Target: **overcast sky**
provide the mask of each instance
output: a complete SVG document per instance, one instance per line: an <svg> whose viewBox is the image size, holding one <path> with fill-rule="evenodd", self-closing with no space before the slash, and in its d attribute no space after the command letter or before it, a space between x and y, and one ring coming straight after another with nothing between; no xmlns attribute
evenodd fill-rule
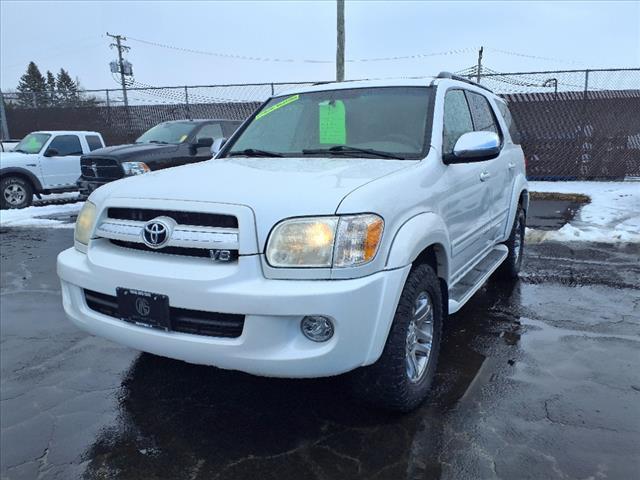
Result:
<svg viewBox="0 0 640 480"><path fill-rule="evenodd" d="M0 84L3 90L15 88L29 61L34 60L43 72L64 67L87 88L116 88L107 64L117 56L104 32L129 35L127 59L132 62L136 80L153 86L280 81L329 80L335 77L335 1L241 2L190 2L186 1L102 2L98 1L38 2L1 0L0 5ZM485 45L484 66L504 72L558 69L640 66L640 2L590 1L553 2L390 2L346 1L346 59L351 60L414 55L449 53L401 60L347 62L346 78L409 76L427 75L442 70L460 70L476 63L478 46ZM229 55L296 60L292 62L259 61L190 53L141 43L133 38L182 48ZM329 63L310 63L303 60L325 61Z"/></svg>

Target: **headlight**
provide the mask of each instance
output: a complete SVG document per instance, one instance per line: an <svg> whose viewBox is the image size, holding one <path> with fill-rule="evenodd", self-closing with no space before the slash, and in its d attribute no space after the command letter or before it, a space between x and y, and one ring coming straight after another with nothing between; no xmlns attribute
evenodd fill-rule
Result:
<svg viewBox="0 0 640 480"><path fill-rule="evenodd" d="M86 201L77 218L75 228L75 240L81 244L88 245L95 222L96 218L96 207L91 201Z"/></svg>
<svg viewBox="0 0 640 480"><path fill-rule="evenodd" d="M267 244L266 257L269 264L274 267L349 267L362 265L371 261L376 255L382 235L384 222L379 216L372 214L301 218L290 219L280 222L273 230Z"/></svg>
<svg viewBox="0 0 640 480"><path fill-rule="evenodd" d="M121 164L124 171L125 176L130 176L142 174L149 172L150 168L143 162L124 162Z"/></svg>

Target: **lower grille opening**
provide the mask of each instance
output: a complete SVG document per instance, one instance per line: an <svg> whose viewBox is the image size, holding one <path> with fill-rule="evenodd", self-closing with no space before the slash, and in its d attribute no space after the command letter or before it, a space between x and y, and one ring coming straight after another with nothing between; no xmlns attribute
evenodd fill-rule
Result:
<svg viewBox="0 0 640 480"><path fill-rule="evenodd" d="M114 245L121 247L126 248L157 253L206 258L211 258L211 249L179 247L164 247L160 249L152 249L141 243L117 240L112 240L109 241ZM230 250L230 256L228 261L219 263L228 263L237 261L238 257L238 250Z"/></svg>
<svg viewBox="0 0 640 480"><path fill-rule="evenodd" d="M208 312L174 307L170 307L170 331L213 337L236 338L242 334L245 319L244 315ZM117 297L85 289L84 293L87 306L91 309L101 314L120 319L118 308Z"/></svg>

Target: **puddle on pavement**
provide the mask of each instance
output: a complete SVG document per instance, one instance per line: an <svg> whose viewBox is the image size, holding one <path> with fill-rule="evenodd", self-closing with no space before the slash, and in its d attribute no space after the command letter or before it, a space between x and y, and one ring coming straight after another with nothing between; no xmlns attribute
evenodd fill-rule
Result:
<svg viewBox="0 0 640 480"><path fill-rule="evenodd" d="M633 478L615 469L628 465L639 437L628 433L639 393L640 379L633 368L637 363L640 317L637 299L638 250L543 244L529 249L523 280L512 283L489 282L460 312L447 320L441 356L431 398L419 410L407 415L394 415L354 403L342 378L297 381L256 377L142 354L136 356L125 376L121 373L135 353L96 338L74 349L73 362L63 353L54 360L87 378L79 381L73 394L73 413L95 418L94 409L119 417L115 422L110 416L94 430L79 431L77 438L66 431L78 427L71 415L61 415L50 448L80 463L85 478L153 479L314 478L494 478L496 467L503 478L516 478L525 470L533 478L586 478L596 471L595 463L606 465L613 478ZM27 249L36 249L35 240L50 246L52 252L72 244L72 231L16 230L2 253L15 259ZM88 359L99 360L102 370L94 368ZM48 256L52 273L55 256ZM595 281L587 285L581 279L589 277ZM611 391L615 397L608 408Z"/></svg>
<svg viewBox="0 0 640 480"><path fill-rule="evenodd" d="M105 430L85 456L90 460L89 473L98 476L106 471L131 472L120 478L136 478L143 470L147 478L155 478L146 467L172 478L178 478L200 465L203 478L231 469L240 478L250 471L262 475L271 468L282 473L283 463L296 470L282 476L288 478L305 478L311 475L314 461L328 477L338 476L368 478L383 470L390 472L381 478L397 478L398 473L413 469L427 476L438 475L441 467L436 459L442 446L446 414L463 399L473 398L485 382L493 381L494 362L503 360L492 359L490 368L482 368L488 357L482 352L517 348L520 326L517 314L512 314L510 305L519 303L520 285L516 283L509 286L488 287L486 295L451 318L446 327L439 368L431 399L410 415L392 414L354 403L342 377L317 380L289 380L262 378L141 354L133 365L124 382L119 396L122 424L116 428Z"/></svg>
<svg viewBox="0 0 640 480"><path fill-rule="evenodd" d="M344 378L293 381L257 377L174 361L146 354L140 355L132 366L118 395L121 423L104 431L84 455L89 462L87 474L92 477L118 472L120 478L186 478L189 471L196 478L249 478L308 478L317 475L336 478L437 478L454 462L477 462L472 478L490 477L494 462L515 460L497 455L510 435L539 435L540 424L562 423L566 414L570 421L578 422L568 400L554 392L564 391L567 396L574 395L572 382L589 374L580 365L587 362L595 365L599 361L578 356L586 341L597 355L602 347L592 342L607 341L606 329L595 320L591 326L568 322L561 328L548 323L557 310L576 320L584 313L558 306L581 287L569 287L560 283L550 290L520 281L508 284L491 282L458 313L450 318L445 327L445 339L431 398L419 410L407 415L389 414L355 403L347 392ZM626 365L638 349L629 343L637 327L631 322L616 347L622 354L616 365L627 377L633 374ZM576 399L586 413L606 411L600 404L607 394L599 390L593 402ZM605 295L607 287L584 287L583 296ZM618 388L628 380L624 377L606 379ZM605 309L591 314L612 321ZM610 415L613 422L621 424L623 413ZM552 450L541 462L550 462L555 454ZM605 426L608 419L599 413L598 421ZM472 435L480 435L483 443L475 444ZM558 345L571 345L569 351Z"/></svg>
<svg viewBox="0 0 640 480"><path fill-rule="evenodd" d="M540 200L532 200L527 215L527 227L541 230L556 230L561 228L572 220L580 208L586 203L572 200L559 200L544 199Z"/></svg>

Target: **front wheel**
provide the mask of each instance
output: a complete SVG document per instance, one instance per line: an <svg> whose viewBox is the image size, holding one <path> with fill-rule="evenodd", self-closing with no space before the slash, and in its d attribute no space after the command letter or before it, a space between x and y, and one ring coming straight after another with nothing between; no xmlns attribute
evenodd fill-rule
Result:
<svg viewBox="0 0 640 480"><path fill-rule="evenodd" d="M407 412L417 407L428 395L435 373L440 346L443 316L442 297L439 280L431 266L423 264L414 267L407 278L383 352L378 361L372 365L358 369L352 373L352 385L354 394L363 400L376 406L396 411Z"/></svg>
<svg viewBox="0 0 640 480"><path fill-rule="evenodd" d="M19 209L27 207L31 205L33 200L33 189L30 182L21 177L13 176L3 177L0 183L0 207L3 209Z"/></svg>

